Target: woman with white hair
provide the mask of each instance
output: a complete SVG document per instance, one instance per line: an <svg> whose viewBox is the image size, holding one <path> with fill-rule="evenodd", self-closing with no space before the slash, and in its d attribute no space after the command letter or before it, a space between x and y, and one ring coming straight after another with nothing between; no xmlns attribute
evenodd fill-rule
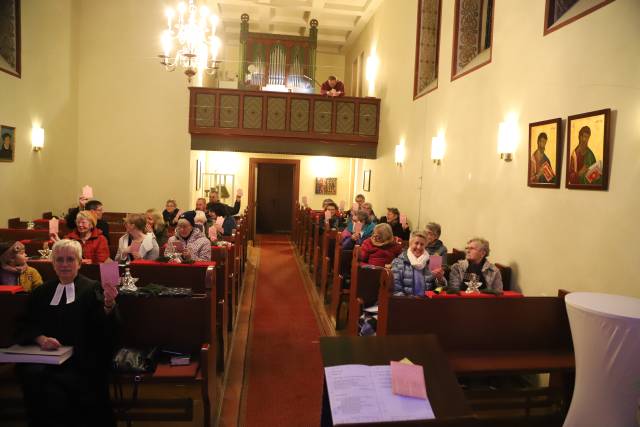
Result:
<svg viewBox="0 0 640 427"><path fill-rule="evenodd" d="M79 211L76 217L76 229L67 234L64 238L74 240L80 243L82 250L82 259L90 259L92 263L101 263L108 259L110 255L108 243L101 230L96 227L97 223L97 219L94 213L87 210ZM59 240L56 235L53 240Z"/></svg>
<svg viewBox="0 0 640 427"><path fill-rule="evenodd" d="M466 255L466 259L459 261L451 267L449 278L449 283L448 292L457 292L468 289L465 282L469 282L474 276L481 285L479 289L486 289L495 292L503 292L503 286L501 274L498 268L487 260L490 250L489 243L486 239L476 237L469 240L465 248Z"/></svg>
<svg viewBox="0 0 640 427"><path fill-rule="evenodd" d="M392 262L392 268L394 283L394 295L401 296L408 296L425 297L425 291L433 289L437 287L446 285L446 279L444 278L442 268L433 272L428 268L429 254L426 249L427 241L427 237L425 232L416 230L412 232L409 241L409 247Z"/></svg>
<svg viewBox="0 0 640 427"><path fill-rule="evenodd" d="M62 346L73 346L73 354L70 359L59 365L31 364L18 364L17 371L22 383L25 406L30 425L37 426L89 425L116 426L109 398L108 379L114 341L113 332L115 325L115 299L118 292L115 285L103 284L79 274L82 258L81 244L72 240L64 239L56 242L52 248L51 261L57 277L34 289L30 297L25 318L18 336L20 344L27 345L37 344L42 350L54 350Z"/></svg>

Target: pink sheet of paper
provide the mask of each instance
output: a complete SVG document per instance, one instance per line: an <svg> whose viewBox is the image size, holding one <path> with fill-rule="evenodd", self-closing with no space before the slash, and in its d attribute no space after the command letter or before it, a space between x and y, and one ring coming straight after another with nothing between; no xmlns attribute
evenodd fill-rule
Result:
<svg viewBox="0 0 640 427"><path fill-rule="evenodd" d="M400 214L400 218L399 220L402 225L406 225L407 223L407 218L405 214Z"/></svg>
<svg viewBox="0 0 640 427"><path fill-rule="evenodd" d="M218 216L216 219L216 224L220 226L221 227L223 226L224 220L225 218L221 216Z"/></svg>
<svg viewBox="0 0 640 427"><path fill-rule="evenodd" d="M332 215L331 211L327 210L326 211L325 209L324 216L326 220L330 220L332 216Z"/></svg>
<svg viewBox="0 0 640 427"><path fill-rule="evenodd" d="M57 234L59 231L59 221L57 218L53 218L49 220L49 234Z"/></svg>
<svg viewBox="0 0 640 427"><path fill-rule="evenodd" d="M82 186L82 196L88 199L92 199L93 197L93 190L91 186L87 185L86 184L83 188Z"/></svg>
<svg viewBox="0 0 640 427"><path fill-rule="evenodd" d="M208 229L209 239L212 241L217 241L217 231L215 227L211 227Z"/></svg>
<svg viewBox="0 0 640 427"><path fill-rule="evenodd" d="M307 198L306 196L302 196L302 204L305 206L307 206Z"/></svg>
<svg viewBox="0 0 640 427"><path fill-rule="evenodd" d="M243 191L242 189L238 189L236 193L236 195L242 197L243 195Z"/></svg>
<svg viewBox="0 0 640 427"><path fill-rule="evenodd" d="M423 368L421 365L408 364L394 361L390 361L391 372L392 390L394 394L423 399L427 399L426 387L425 386Z"/></svg>
<svg viewBox="0 0 640 427"><path fill-rule="evenodd" d="M129 247L129 253L135 253L139 252L141 244L141 242L137 242L133 241Z"/></svg>
<svg viewBox="0 0 640 427"><path fill-rule="evenodd" d="M99 264L100 270L101 283L105 285L118 285L120 277L119 276L119 272L118 263L114 262L110 262L104 263Z"/></svg>
<svg viewBox="0 0 640 427"><path fill-rule="evenodd" d="M442 256L438 255L430 255L428 264L430 272L431 271L433 271L442 267Z"/></svg>
<svg viewBox="0 0 640 427"><path fill-rule="evenodd" d="M356 204L355 201L352 205L352 209L353 211L357 211L359 210L359 206L357 202Z"/></svg>
<svg viewBox="0 0 640 427"><path fill-rule="evenodd" d="M174 241L173 244L174 250L178 252L182 252L184 250L184 246L183 242L179 241Z"/></svg>
<svg viewBox="0 0 640 427"><path fill-rule="evenodd" d="M354 225L353 230L354 230L354 234L358 233L359 234L361 232L362 228L362 223L358 222L357 221Z"/></svg>

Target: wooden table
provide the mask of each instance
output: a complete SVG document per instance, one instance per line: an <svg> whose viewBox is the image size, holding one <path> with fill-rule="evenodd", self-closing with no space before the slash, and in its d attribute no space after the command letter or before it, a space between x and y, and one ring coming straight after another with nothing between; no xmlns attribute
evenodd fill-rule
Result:
<svg viewBox="0 0 640 427"><path fill-rule="evenodd" d="M398 361L406 357L414 363L423 366L428 397L436 418L432 420L378 423L372 425L389 426L393 425L456 426L475 426L476 422L454 375L435 335L405 335L362 337L320 337L320 345L324 367L348 364L384 365L393 360ZM321 426L333 426L327 390L325 381L323 396ZM353 424L359 426L365 424Z"/></svg>

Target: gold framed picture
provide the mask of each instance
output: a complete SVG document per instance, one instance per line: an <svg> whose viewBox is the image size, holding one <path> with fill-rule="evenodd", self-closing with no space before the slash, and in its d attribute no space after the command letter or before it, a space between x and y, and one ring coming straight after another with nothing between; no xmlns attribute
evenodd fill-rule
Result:
<svg viewBox="0 0 640 427"><path fill-rule="evenodd" d="M562 118L556 118L548 120L542 121L529 124L529 146L528 187L555 188L560 188L560 183L562 160L562 142L561 138L562 134L561 130Z"/></svg>

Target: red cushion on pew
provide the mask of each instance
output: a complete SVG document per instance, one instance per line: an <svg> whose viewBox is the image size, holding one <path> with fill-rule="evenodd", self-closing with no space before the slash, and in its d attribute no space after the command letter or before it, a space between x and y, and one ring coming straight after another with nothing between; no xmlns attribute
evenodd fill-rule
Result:
<svg viewBox="0 0 640 427"><path fill-rule="evenodd" d="M426 291L425 295L430 298L494 298L499 297L493 294L489 294L479 293L481 294L474 293L468 294L464 292L461 292L457 294L451 294L443 293L437 294L432 291ZM498 296L501 298L519 298L523 297L523 294L513 291L504 291L502 295Z"/></svg>
<svg viewBox="0 0 640 427"><path fill-rule="evenodd" d="M191 378L195 378L199 368L198 362L193 361L189 365L177 366L172 366L168 364L158 364L154 373L153 374L153 378L163 378L176 377Z"/></svg>
<svg viewBox="0 0 640 427"><path fill-rule="evenodd" d="M0 293L7 293L14 294L20 292L24 292L24 289L19 285L4 285L0 284Z"/></svg>
<svg viewBox="0 0 640 427"><path fill-rule="evenodd" d="M135 260L131 262L131 264L144 265L156 265L179 266L198 267L202 267L215 266L217 263L210 261L197 261L191 264L187 263L171 263L159 262L151 260Z"/></svg>

